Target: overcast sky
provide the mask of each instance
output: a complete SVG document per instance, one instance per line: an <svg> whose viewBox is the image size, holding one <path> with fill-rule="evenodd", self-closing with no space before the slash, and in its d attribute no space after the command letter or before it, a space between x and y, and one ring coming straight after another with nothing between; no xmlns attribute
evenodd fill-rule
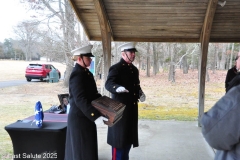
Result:
<svg viewBox="0 0 240 160"><path fill-rule="evenodd" d="M19 3L19 0L0 0L0 21L1 19L0 28L0 42L3 42L5 38L14 38L13 30L12 27L15 26L20 22L27 18L28 13L23 4Z"/></svg>

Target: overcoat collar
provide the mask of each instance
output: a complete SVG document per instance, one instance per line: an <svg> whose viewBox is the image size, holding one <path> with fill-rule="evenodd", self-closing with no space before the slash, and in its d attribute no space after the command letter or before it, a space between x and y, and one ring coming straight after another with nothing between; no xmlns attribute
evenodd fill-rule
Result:
<svg viewBox="0 0 240 160"><path fill-rule="evenodd" d="M120 63L124 66L132 66L132 63L128 63L122 58L121 57Z"/></svg>

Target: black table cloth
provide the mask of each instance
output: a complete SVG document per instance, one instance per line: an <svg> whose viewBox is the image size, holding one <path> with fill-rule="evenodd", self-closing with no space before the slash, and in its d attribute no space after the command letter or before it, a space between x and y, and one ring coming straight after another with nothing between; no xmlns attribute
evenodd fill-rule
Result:
<svg viewBox="0 0 240 160"><path fill-rule="evenodd" d="M67 124L66 119L67 121L67 115L45 114L44 114L44 118L42 127L38 128L32 120L35 116L31 116L23 120L19 120L16 122L9 125L5 126L5 129L11 137L13 145L13 149L14 153L13 158L17 160L24 159L42 159L46 160L50 159L59 160L63 160L64 158L65 145L66 135Z"/></svg>

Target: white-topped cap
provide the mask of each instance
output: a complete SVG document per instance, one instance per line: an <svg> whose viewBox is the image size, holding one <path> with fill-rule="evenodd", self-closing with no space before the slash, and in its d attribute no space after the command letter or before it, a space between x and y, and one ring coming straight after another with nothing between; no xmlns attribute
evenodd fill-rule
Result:
<svg viewBox="0 0 240 160"><path fill-rule="evenodd" d="M72 50L71 53L74 53L72 54L77 56L80 55L90 57L94 57L94 55L92 55L91 50L93 47L93 45L88 45L86 46Z"/></svg>
<svg viewBox="0 0 240 160"><path fill-rule="evenodd" d="M118 47L119 48L121 52L128 51L133 51L137 52L136 48L135 47L136 43L134 42L128 42L130 43L126 43Z"/></svg>

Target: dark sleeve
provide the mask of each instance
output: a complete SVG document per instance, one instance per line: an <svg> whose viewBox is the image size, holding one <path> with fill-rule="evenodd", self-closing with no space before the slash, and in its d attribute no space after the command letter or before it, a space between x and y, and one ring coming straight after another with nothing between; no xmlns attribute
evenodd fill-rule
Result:
<svg viewBox="0 0 240 160"><path fill-rule="evenodd" d="M230 75L230 70L228 70L225 81L225 88L227 89Z"/></svg>
<svg viewBox="0 0 240 160"><path fill-rule="evenodd" d="M229 90L235 86L239 85L240 83L240 75L235 76L228 84L228 87L226 88L226 92L230 91Z"/></svg>
<svg viewBox="0 0 240 160"><path fill-rule="evenodd" d="M114 94L117 93L116 90L117 88L121 86L121 85L118 84L118 80L119 72L117 68L118 67L113 66L111 67L110 67L107 79L105 84L105 88L110 92Z"/></svg>
<svg viewBox="0 0 240 160"><path fill-rule="evenodd" d="M137 68L137 73L139 85L139 91L142 91L144 93L142 89L141 89L139 76L139 70Z"/></svg>
<svg viewBox="0 0 240 160"><path fill-rule="evenodd" d="M90 88L86 87L86 83L83 78L84 78L83 74L81 75L80 73L76 72L71 75L70 82L69 82L71 90L71 94L73 95L74 99L74 101L77 107L82 111L84 115L90 119L91 121L95 121L99 116L100 118L100 112L94 108L91 104L91 101L88 100L86 95L87 91L86 90ZM93 93L92 97L93 96L96 97L100 97L100 94L98 93Z"/></svg>
<svg viewBox="0 0 240 160"><path fill-rule="evenodd" d="M136 67L137 77L138 81L137 79L138 83L139 91L138 90L139 95L139 99L144 92L141 88L140 83L139 75L139 71Z"/></svg>

